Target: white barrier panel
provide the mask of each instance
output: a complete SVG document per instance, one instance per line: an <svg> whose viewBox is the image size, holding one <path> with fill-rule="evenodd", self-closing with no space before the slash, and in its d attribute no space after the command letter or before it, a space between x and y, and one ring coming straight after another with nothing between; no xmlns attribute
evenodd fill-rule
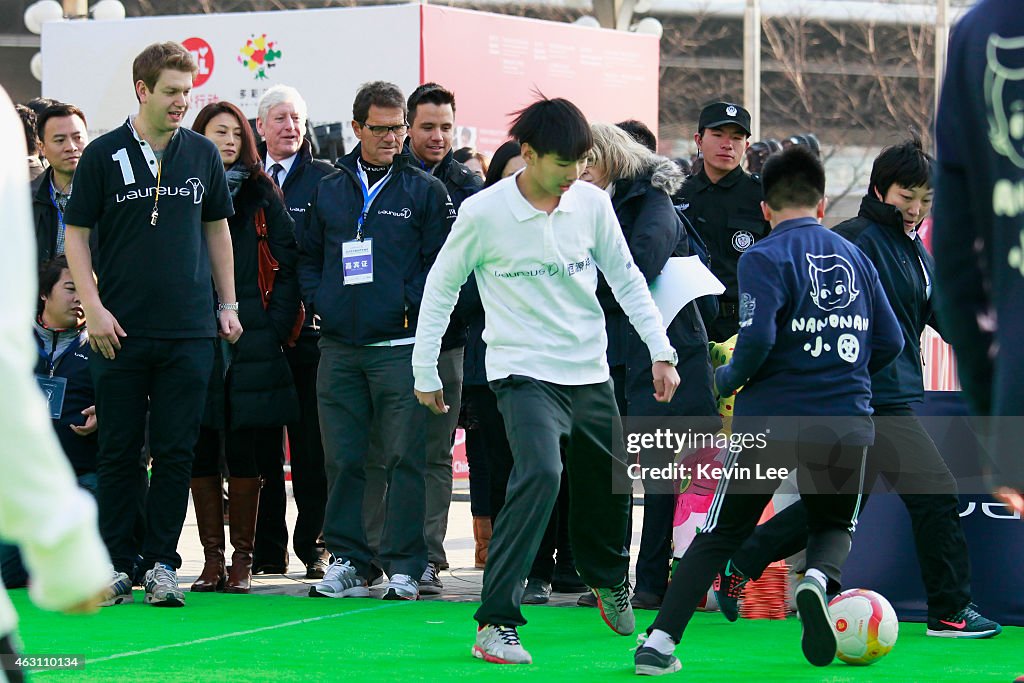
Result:
<svg viewBox="0 0 1024 683"><path fill-rule="evenodd" d="M427 5L387 6L225 14L202 14L107 21L50 22L43 27L43 95L81 106L93 137L121 124L137 107L132 88L131 63L147 44L177 40L193 52L199 65L187 126L207 103L223 100L235 103L252 119L260 96L272 85L282 83L296 87L307 101L311 122L350 122L354 93L365 81L384 80L398 84L407 95L421 82L436 81L456 93L458 131L454 147L471 145L489 154L507 138L508 114L533 102L536 91L574 101L591 121L613 122L635 117L657 131L659 43L653 36ZM346 149L353 147L355 138L347 125L343 127Z"/></svg>
<svg viewBox="0 0 1024 683"><path fill-rule="evenodd" d="M409 93L419 82L419 43L420 13L417 5L376 7L174 16L108 21L51 22L44 25L42 44L44 74L43 95L79 105L86 114L92 136L120 125L128 114L138 111L132 87L131 65L136 55L151 42L179 41L195 53L199 66L187 126L207 103L224 99L238 105L247 116L255 118L258 99L272 85L281 83L297 87L308 103L311 121L351 121L352 101L360 83L371 80L390 80Z"/></svg>

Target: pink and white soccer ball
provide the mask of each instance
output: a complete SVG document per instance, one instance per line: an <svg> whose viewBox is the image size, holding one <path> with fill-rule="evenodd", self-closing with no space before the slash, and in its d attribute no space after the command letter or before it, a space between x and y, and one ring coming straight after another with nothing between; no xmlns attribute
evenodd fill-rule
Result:
<svg viewBox="0 0 1024 683"><path fill-rule="evenodd" d="M850 589L839 594L829 603L829 612L837 635L838 659L853 665L869 665L882 658L891 651L897 640L899 627L896 614L892 606L881 594L865 589Z"/></svg>

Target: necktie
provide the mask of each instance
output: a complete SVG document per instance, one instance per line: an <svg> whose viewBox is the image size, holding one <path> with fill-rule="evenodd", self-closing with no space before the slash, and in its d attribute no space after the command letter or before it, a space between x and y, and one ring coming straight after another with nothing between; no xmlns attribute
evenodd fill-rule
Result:
<svg viewBox="0 0 1024 683"><path fill-rule="evenodd" d="M274 163L270 168L272 180L279 186L281 185L279 178L279 174L284 170L282 165L279 163Z"/></svg>
<svg viewBox="0 0 1024 683"><path fill-rule="evenodd" d="M58 223L54 254L58 256L65 253L65 226L62 217L65 212L68 201L70 197L70 193L62 193L54 190L54 196L55 202L61 217Z"/></svg>

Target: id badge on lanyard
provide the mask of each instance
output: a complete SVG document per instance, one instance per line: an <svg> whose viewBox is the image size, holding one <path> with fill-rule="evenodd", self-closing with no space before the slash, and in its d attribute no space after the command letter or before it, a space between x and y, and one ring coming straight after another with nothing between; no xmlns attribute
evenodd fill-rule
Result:
<svg viewBox="0 0 1024 683"><path fill-rule="evenodd" d="M43 375L36 375L37 381L46 399L51 419L57 420L61 417L63 404L67 386L67 379L63 377L50 377Z"/></svg>
<svg viewBox="0 0 1024 683"><path fill-rule="evenodd" d="M355 285L373 283L373 265L372 238L348 241L342 244L343 278L343 285Z"/></svg>
<svg viewBox="0 0 1024 683"><path fill-rule="evenodd" d="M373 201L390 178L391 173L390 168L387 174L370 189L367 185L367 180L363 171L357 164L357 176L364 201L362 209L357 219L356 239L342 243L343 285L350 285L368 284L373 282L373 262L372 239L363 238L363 228L368 212Z"/></svg>

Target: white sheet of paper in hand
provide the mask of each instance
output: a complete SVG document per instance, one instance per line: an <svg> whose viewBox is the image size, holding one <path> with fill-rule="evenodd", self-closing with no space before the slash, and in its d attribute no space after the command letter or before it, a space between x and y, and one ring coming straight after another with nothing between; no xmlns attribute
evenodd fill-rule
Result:
<svg viewBox="0 0 1024 683"><path fill-rule="evenodd" d="M682 308L698 297L708 295L719 295L725 292L725 287L700 260L697 255L687 257L671 257L660 274L650 283L650 292L667 328Z"/></svg>

